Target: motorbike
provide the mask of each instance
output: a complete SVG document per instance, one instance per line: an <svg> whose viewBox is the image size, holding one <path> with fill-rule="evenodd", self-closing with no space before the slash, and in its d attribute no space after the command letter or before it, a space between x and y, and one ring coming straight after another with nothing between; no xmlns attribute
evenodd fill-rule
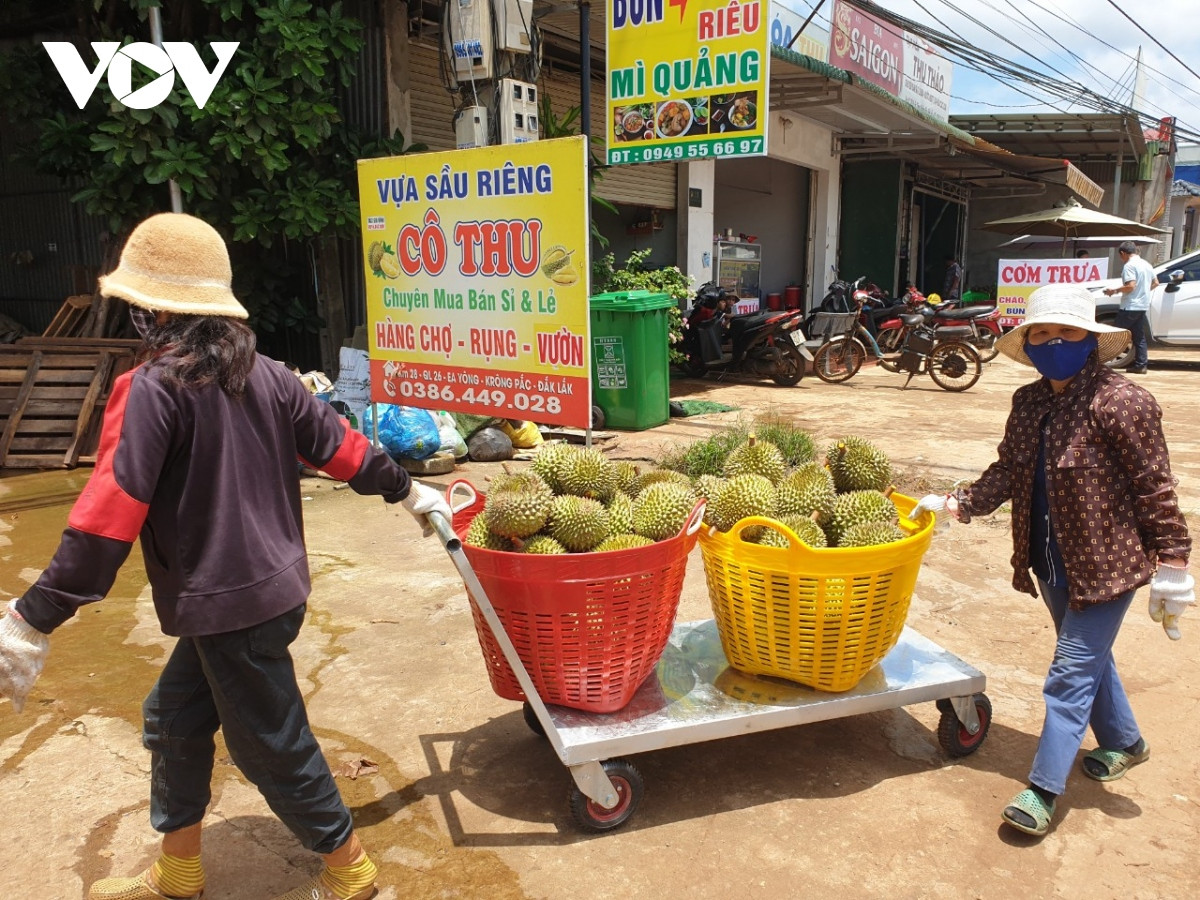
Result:
<svg viewBox="0 0 1200 900"><path fill-rule="evenodd" d="M938 340L956 339L966 341L977 350L982 361L990 361L999 355L995 345L1001 334L999 309L994 303L963 306L958 299L937 304L915 299L907 304L908 313L920 315L934 330ZM893 353L899 350L905 339L906 327L899 316L878 323L878 344L885 353Z"/></svg>
<svg viewBox="0 0 1200 900"><path fill-rule="evenodd" d="M962 340L945 338L919 313L905 313L900 316L905 329L902 343L896 352L878 355L878 366L886 371L909 374L903 388L918 374L928 374L939 387L952 392L966 391L977 382L982 372L982 360L974 347ZM859 336L843 334L832 338L820 346L814 357L814 371L823 382L839 383L849 380L860 370L867 353ZM866 340L874 344L861 326L857 331Z"/></svg>
<svg viewBox="0 0 1200 900"><path fill-rule="evenodd" d="M756 377L768 377L781 386L793 386L801 380L805 371L805 358L801 349L805 340L802 327L803 313L798 309L759 312L742 315L729 314L737 300L714 282L707 282L698 289L692 306L684 316L681 349L686 358L685 372L694 377L704 377L707 373L740 374Z"/></svg>
<svg viewBox="0 0 1200 900"><path fill-rule="evenodd" d="M820 338L828 339L834 335L822 332L828 327L822 323L834 321L840 327L837 320L832 320L820 313L846 314L856 312L859 323L873 336L878 334L883 322L892 320L903 310L904 302L899 298L889 298L883 290L862 276L852 282L840 279L831 282L822 301L814 307L805 320L803 328L811 341Z"/></svg>

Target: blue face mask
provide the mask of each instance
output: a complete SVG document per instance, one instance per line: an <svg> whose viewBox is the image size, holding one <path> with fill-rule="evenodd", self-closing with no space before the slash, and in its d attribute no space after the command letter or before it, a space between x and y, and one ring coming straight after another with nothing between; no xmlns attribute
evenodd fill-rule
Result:
<svg viewBox="0 0 1200 900"><path fill-rule="evenodd" d="M1053 338L1045 343L1037 345L1032 344L1026 341L1025 352L1039 373L1052 380L1061 381L1070 379L1082 370L1092 352L1097 346L1097 336L1090 332L1086 338L1076 341L1068 341L1060 337Z"/></svg>

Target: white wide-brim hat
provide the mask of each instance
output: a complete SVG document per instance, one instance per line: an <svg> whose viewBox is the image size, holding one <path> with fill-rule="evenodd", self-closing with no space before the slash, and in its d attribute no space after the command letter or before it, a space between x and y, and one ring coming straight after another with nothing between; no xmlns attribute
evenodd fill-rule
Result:
<svg viewBox="0 0 1200 900"><path fill-rule="evenodd" d="M135 306L185 315L225 316L242 319L248 318L248 312L232 293L232 272L226 245L217 230L201 219L183 213L160 213L147 218L134 229L125 245L117 269L99 279L100 292L105 296L118 297Z"/></svg>
<svg viewBox="0 0 1200 900"><path fill-rule="evenodd" d="M1080 328L1097 335L1098 355L1101 362L1107 362L1123 352L1131 338L1129 330L1096 322L1095 317L1095 302L1090 292L1080 285L1065 284L1042 286L1033 291L1026 304L1026 316L1023 322L998 340L995 346L1001 352L1024 365L1034 366L1025 351L1026 333L1034 325L1055 324Z"/></svg>

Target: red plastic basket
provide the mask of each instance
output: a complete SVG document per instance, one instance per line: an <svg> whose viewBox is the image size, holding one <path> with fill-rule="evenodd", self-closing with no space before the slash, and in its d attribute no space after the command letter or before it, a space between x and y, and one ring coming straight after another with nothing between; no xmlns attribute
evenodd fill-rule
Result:
<svg viewBox="0 0 1200 900"><path fill-rule="evenodd" d="M599 713L623 709L658 662L673 629L689 554L697 540L704 503L698 502L683 529L675 537L631 550L546 556L499 552L463 545L465 553L543 702ZM502 698L524 701L525 694L474 598L470 599L476 631L493 690ZM472 488L476 500L454 514L453 525L458 536L464 536L473 518L481 512L486 498ZM452 507L456 488L470 483L458 480L447 491Z"/></svg>

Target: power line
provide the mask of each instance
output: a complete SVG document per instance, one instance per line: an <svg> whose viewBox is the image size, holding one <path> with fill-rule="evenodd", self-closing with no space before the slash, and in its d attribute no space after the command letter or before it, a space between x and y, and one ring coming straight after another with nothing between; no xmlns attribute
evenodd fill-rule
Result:
<svg viewBox="0 0 1200 900"><path fill-rule="evenodd" d="M1112 0L1108 0L1109 4L1114 8L1165 53L1173 59L1187 71L1200 81L1200 75L1192 69L1157 39L1147 31L1134 19Z"/></svg>

